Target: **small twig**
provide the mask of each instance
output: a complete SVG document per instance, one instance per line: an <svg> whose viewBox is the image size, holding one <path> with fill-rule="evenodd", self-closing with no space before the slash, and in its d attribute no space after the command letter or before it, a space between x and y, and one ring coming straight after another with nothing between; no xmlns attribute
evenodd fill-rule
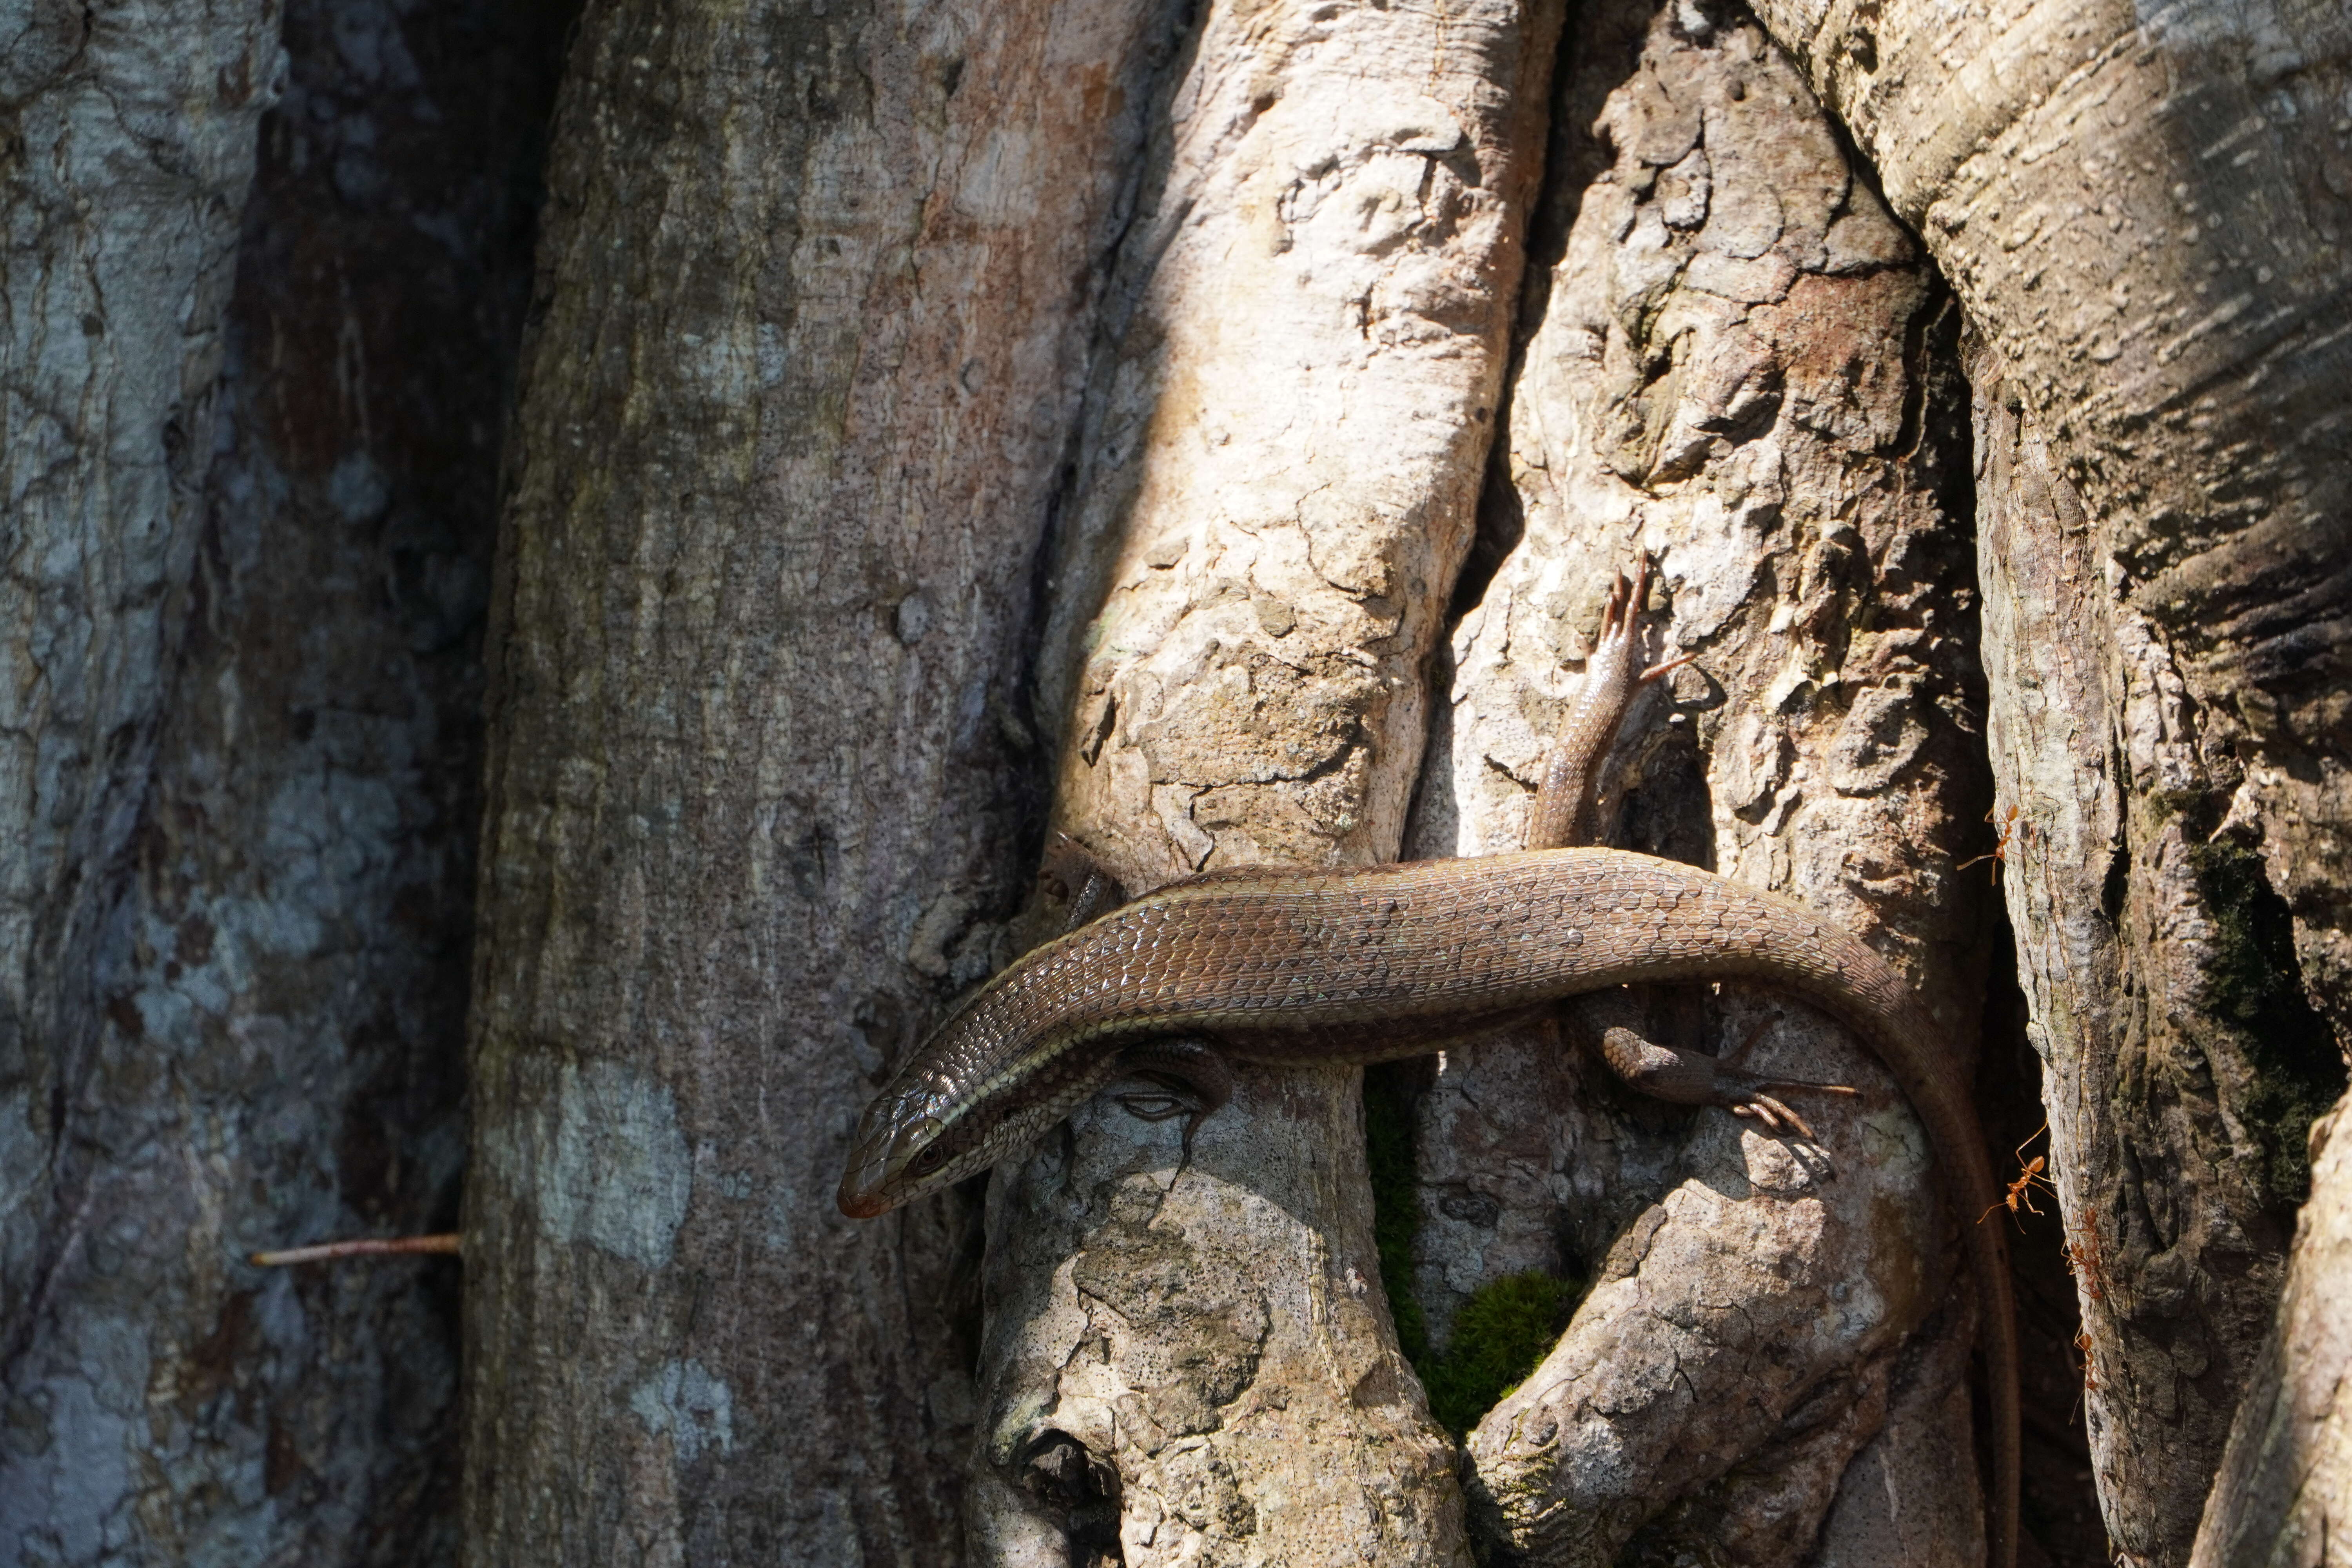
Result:
<svg viewBox="0 0 2352 1568"><path fill-rule="evenodd" d="M414 1255L460 1255L462 1248L459 1232L400 1237L351 1239L250 1254L250 1262L258 1267L273 1267L363 1257Z"/></svg>

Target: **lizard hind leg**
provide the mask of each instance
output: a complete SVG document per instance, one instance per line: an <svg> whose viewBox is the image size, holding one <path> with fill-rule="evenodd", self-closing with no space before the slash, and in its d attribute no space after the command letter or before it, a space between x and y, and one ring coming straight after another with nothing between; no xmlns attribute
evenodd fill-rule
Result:
<svg viewBox="0 0 2352 1568"><path fill-rule="evenodd" d="M1851 1086L1752 1073L1726 1065L1725 1059L1696 1051L1659 1045L1612 1016L1591 1018L1603 1061L1622 1082L1638 1093L1673 1104L1720 1106L1739 1116L1756 1119L1775 1134L1790 1129L1811 1144L1821 1141L1801 1115L1769 1090L1797 1089L1851 1096L1858 1091ZM1739 1054L1755 1037L1753 1033L1732 1055Z"/></svg>
<svg viewBox="0 0 2352 1568"><path fill-rule="evenodd" d="M1075 931L1128 901L1125 889L1086 847L1069 834L1057 831L1050 837L1042 860L1038 877L1039 889L1050 905L1062 910L1056 935Z"/></svg>

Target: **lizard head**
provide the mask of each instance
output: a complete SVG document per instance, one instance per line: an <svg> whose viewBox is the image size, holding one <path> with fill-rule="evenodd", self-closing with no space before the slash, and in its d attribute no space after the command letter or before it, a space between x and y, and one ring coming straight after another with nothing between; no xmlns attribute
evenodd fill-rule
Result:
<svg viewBox="0 0 2352 1568"><path fill-rule="evenodd" d="M1118 1052L1087 1053L1082 1059L1059 1062L1043 1071L956 1072L937 1065L960 1059L952 1051L952 1025L895 1076L861 1116L836 1197L843 1215L870 1219L1029 1151L1051 1128L1120 1072Z"/></svg>
<svg viewBox="0 0 2352 1568"><path fill-rule="evenodd" d="M895 1083L871 1102L862 1115L836 1197L842 1214L856 1218L875 1218L932 1189L948 1184L969 1173L974 1162L958 1158L965 1118L956 1115L951 1096L936 1081L919 1080L901 1086Z"/></svg>
<svg viewBox="0 0 2352 1568"><path fill-rule="evenodd" d="M1020 984L1024 976L1077 950L1073 936L1026 955L961 1005L893 1075L860 1118L836 1198L843 1215L870 1219L1026 1152L1054 1126L1121 1070L1118 1051L1090 1047L1079 1035L1044 1038Z"/></svg>

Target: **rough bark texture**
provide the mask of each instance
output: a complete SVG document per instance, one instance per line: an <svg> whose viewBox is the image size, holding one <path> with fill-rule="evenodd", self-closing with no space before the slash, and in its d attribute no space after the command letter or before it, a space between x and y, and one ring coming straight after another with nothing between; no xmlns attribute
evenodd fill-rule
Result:
<svg viewBox="0 0 2352 1568"><path fill-rule="evenodd" d="M120 1237L93 1233L83 1132L106 1074L98 1061L104 980L124 956L131 842L145 799L199 526L239 216L254 166L255 127L283 74L275 4L18 7L0 45L0 156L7 234L0 268L0 1373L7 1380L0 1449L0 1555L81 1563L136 1535L133 1454L146 1437L149 1391L68 1373L56 1382L33 1344ZM96 1342L155 1327L96 1321L83 1325ZM107 1214L106 1222L139 1236L143 1215Z"/></svg>
<svg viewBox="0 0 2352 1568"><path fill-rule="evenodd" d="M467 1195L467 1549L471 1562L948 1563L959 1558L958 1479L971 1429L975 1206L959 1198L862 1225L830 1202L856 1111L953 990L992 969L1035 844L1020 690L1029 586L1077 409L1089 324L1169 24L1158 5L938 6L602 5L583 24L562 100L493 613L490 752L473 1013L475 1132Z"/></svg>
<svg viewBox="0 0 2352 1568"><path fill-rule="evenodd" d="M66 1206L50 1175L67 1105L77 1097L100 1016L93 974L124 889L124 852L148 787L154 734L194 547L239 216L253 170L255 127L282 74L276 5L259 0L212 8L131 5L96 12L59 6L17 13L0 58L0 111L5 114L5 579L1 579L0 821L8 824L0 873L0 1300L30 1302L64 1248Z"/></svg>
<svg viewBox="0 0 2352 1568"><path fill-rule="evenodd" d="M2352 380L2351 123L2352 25L2341 7L1864 5L1768 0L1759 9L1876 163L1892 205L1921 229L1985 342L1975 367L1981 406L1990 722L2002 815L2018 810L2009 894L2021 973L2049 1076L2054 1155L2093 1349L2089 1412L2108 1527L2130 1563L2181 1562L2276 1291L2305 1123L2342 1087L2341 1061L2301 995L2305 985L2341 1035L2352 1022L2352 868L2344 632L2352 565L2352 455L2342 389Z"/></svg>
<svg viewBox="0 0 2352 1568"><path fill-rule="evenodd" d="M1700 656L1623 726L1601 815L1611 839L1794 894L1883 942L1948 1026L1951 1050L1973 1051L1981 1011L1986 883L1953 873L1984 797L1960 397L1947 301L1914 247L1849 161L1798 72L1751 21L1639 4L1585 8L1561 98L1546 207L1566 226L1513 391L1507 488L1489 508L1489 535L1510 552L1454 637L1452 707L1434 741L1408 849L1417 858L1514 848L1610 579L1646 550L1662 562L1655 647ZM1416 1101L1414 1292L1441 1363L1472 1355L1454 1325L1528 1270L1593 1284L1556 1352L1477 1426L1469 1448L1494 1530L1542 1562L1610 1563L1622 1552L1730 1551L1740 1563L1979 1560L1982 1505L1968 1471L1967 1289L1955 1292L1923 1136L1861 1047L1804 1009L1728 994L1721 1006L1654 1010L1654 1033L1732 1045L1766 1025L1750 1064L1867 1089L1854 1103L1792 1095L1822 1136L1826 1160L1716 1111L1673 1113L1618 1091L1573 1032L1540 1031L1446 1054Z"/></svg>
<svg viewBox="0 0 2352 1568"><path fill-rule="evenodd" d="M2347 1102L2342 1101L2311 1129L2312 1192L2298 1218L2284 1289L2273 1331L2249 1373L2223 1462L2196 1536L2190 1562L2197 1568L2340 1568L2352 1555L2352 1317L2344 1310L2343 1284L2352 1278L2352 1138L2344 1137Z"/></svg>
<svg viewBox="0 0 2352 1568"><path fill-rule="evenodd" d="M246 219L194 591L170 605L186 621L121 924L99 970L105 1019L72 1087L52 1179L70 1218L36 1310L15 1320L0 1496L0 1562L412 1563L455 1560L456 1271L447 1262L269 1273L241 1255L290 1239L445 1228L455 1222L478 731L478 637L490 559L496 444L528 275L531 183L564 8L448 5L400 16L376 0L296 1L284 19L291 71L281 108L263 123L261 164Z"/></svg>
<svg viewBox="0 0 2352 1568"><path fill-rule="evenodd" d="M1502 0L1448 11L1299 5L1213 8L1170 97L1145 202L1121 257L1118 330L1096 368L1066 540L1058 559L1040 686L1066 736L1055 820L1136 891L1206 867L1377 862L1395 858L1425 725L1424 664L1466 545L1500 391L1557 14ZM1035 1497L1025 1523L984 1523L989 1562L1034 1562L1117 1546L1126 1564L1467 1561L1452 1457L1398 1352L1377 1281L1354 1071L1251 1071L1180 1171L1177 1122L1145 1125L1101 1104L1077 1117L1073 1144L1003 1172L991 1205L985 1443L990 1498Z"/></svg>
<svg viewBox="0 0 2352 1568"><path fill-rule="evenodd" d="M2231 757L2202 741L2164 639L2109 591L2091 522L1988 354L1972 364L1979 399L1980 554L1987 600L1985 648L1995 690L1991 729L2004 799L2024 802L2006 859L2032 1042L2046 1064L2054 1168L2090 1349L2086 1411L2112 1531L2121 1541L2130 1521L2146 1552L2184 1552L2252 1357L2268 1324L2301 1173L2291 1075L2336 1064L2326 1029L2264 968L2292 952L2263 952L2261 885L2249 847L2215 837L2208 791ZM2176 1495L2142 1493L2154 1474L2172 1476ZM2273 949L2285 940L2284 910L2276 910Z"/></svg>

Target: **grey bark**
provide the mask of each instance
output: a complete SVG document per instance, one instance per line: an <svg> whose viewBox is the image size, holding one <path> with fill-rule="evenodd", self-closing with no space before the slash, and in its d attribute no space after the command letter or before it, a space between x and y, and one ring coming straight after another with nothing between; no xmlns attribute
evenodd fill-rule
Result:
<svg viewBox="0 0 2352 1568"><path fill-rule="evenodd" d="M239 216L253 168L255 123L277 90L280 64L275 5L258 1L208 10L133 5L91 14L61 6L16 13L0 68L9 141L5 270L5 677L0 685L0 818L10 824L0 887L0 1291L19 1307L35 1299L65 1245L65 1210L51 1177L65 1100L75 1095L100 1013L92 975L123 889L121 859L147 789L156 722L193 554Z"/></svg>
<svg viewBox="0 0 2352 1568"><path fill-rule="evenodd" d="M474 1141L467 1198L467 1549L470 1562L947 1563L960 1557L959 1470L971 1431L976 1208L958 1196L863 1225L831 1202L849 1129L866 1097L954 992L995 968L1036 844L1023 679L1030 586L1076 420L1087 342L1172 18L1146 4L989 4L909 10L873 5L600 5L583 21L559 109L534 330L526 351L493 615L489 749L473 1017Z"/></svg>
<svg viewBox="0 0 2352 1568"><path fill-rule="evenodd" d="M1094 369L1067 536L1057 555L1039 682L1062 738L1054 826L1090 849L1132 892L1225 865L1369 863L1394 858L1425 731L1425 664L1465 549L1500 394L1558 14L1501 0L1437 12L1297 5L1212 8L1167 103L1143 201L1114 282L1122 316ZM980 1561L1024 1563L1116 1548L1126 1564L1351 1561L1402 1564L1468 1561L1451 1446L1430 1422L1381 1301L1364 1165L1357 1071L1243 1071L1238 1091L1181 1163L1178 1123L1141 1124L1107 1100L1078 1114L1069 1143L1001 1172L990 1205ZM1016 1531L992 1517L1024 1494L1030 1521Z"/></svg>
<svg viewBox="0 0 2352 1568"><path fill-rule="evenodd" d="M2339 6L1850 6L1767 1L1759 11L1874 161L1895 210L1919 227L1984 342L1978 359L1990 728L2002 815L2018 811L2008 899L2047 1086L2054 1160L2092 1350L2089 1418L2108 1529L2130 1563L2180 1563L2280 1283L2288 1213L2300 1195L2303 1128L2342 1088L2342 1059L2307 992L2342 1038L2352 1021L2343 640L2352 534L2352 449L2341 434L2352 341L2337 329L2352 299L2352 162L2342 103L2352 77L2352 24Z"/></svg>
<svg viewBox="0 0 2352 1568"><path fill-rule="evenodd" d="M143 605L161 707L150 774L115 786L134 829L120 846L82 844L84 879L119 895L104 946L82 962L101 1016L58 1091L58 1148L34 1192L64 1212L37 1297L8 1296L7 1435L0 1453L0 1562L445 1563L455 1559L456 1267L446 1262L271 1273L243 1261L256 1247L452 1226L464 1141L458 1114L478 753L479 629L490 555L495 454L528 272L532 165L551 87L562 7L394 7L370 0L297 0L285 16L286 97L261 129L260 167L238 238L225 360L182 368L187 301L117 289L93 346L145 354L217 416L181 475L194 562L187 583ZM173 93L194 66L146 52L188 43L157 27L139 59ZM151 191L115 165L83 194L92 205ZM221 190L204 210L236 237L242 193ZM151 232L128 267L152 268L172 255ZM84 485L108 483L89 440L76 453ZM120 516L88 522L140 539L152 525ZM43 607L73 607L49 583Z"/></svg>
<svg viewBox="0 0 2352 1568"><path fill-rule="evenodd" d="M1955 872L1987 795L1968 525L1966 427L1949 298L1845 153L1795 68L1748 19L1682 8L1625 4L1581 10L1557 117L1546 206L1569 216L1513 388L1507 484L1489 511L1519 535L1453 637L1451 708L1438 725L1408 847L1415 858L1514 848L1610 580L1646 551L1660 562L1653 648L1699 657L1630 715L1606 774L1607 838L1797 895L1879 942L1920 987L1958 1055L1973 1052L1980 1019L1988 881ZM1441 1358L1475 1293L1529 1270L1591 1283L1557 1350L1471 1434L1467 1447L1492 1531L1537 1562L1611 1563L1622 1553L1734 1552L1737 1562L1979 1562L1983 1503L1967 1467L1969 1293L1948 1259L1951 1223L1916 1126L1858 1043L1804 1009L1729 993L1716 1005L1653 1008L1654 1034L1727 1049L1763 1026L1753 1061L1871 1091L1853 1103L1792 1095L1822 1139L1818 1154L1717 1111L1671 1114L1617 1090L1576 1031L1547 1028L1444 1055L1416 1100L1414 1291Z"/></svg>
<svg viewBox="0 0 2352 1568"><path fill-rule="evenodd" d="M91 1258L114 1239L92 1233L79 1126L91 1112L106 967L119 961L126 932L127 852L144 803L197 534L239 216L253 169L255 123L277 92L281 68L275 5L257 2L213 6L38 7L12 11L0 57L6 237L0 269L0 1362L8 1378L0 1502L0 1552L84 1561L133 1530L133 1458L147 1391L103 1401L89 1379L47 1383L25 1359Z"/></svg>

